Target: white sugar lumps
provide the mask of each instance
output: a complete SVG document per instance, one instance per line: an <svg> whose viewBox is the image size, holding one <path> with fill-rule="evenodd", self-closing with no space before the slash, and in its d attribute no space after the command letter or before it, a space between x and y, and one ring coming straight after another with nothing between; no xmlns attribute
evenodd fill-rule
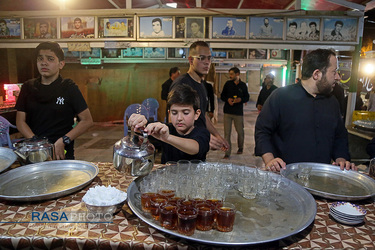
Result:
<svg viewBox="0 0 375 250"><path fill-rule="evenodd" d="M127 194L124 192L119 190L114 187L110 186L106 187L107 186L96 186L94 187L89 189L83 197L82 199L85 203L89 205L100 206L116 205L122 202L127 198Z"/></svg>

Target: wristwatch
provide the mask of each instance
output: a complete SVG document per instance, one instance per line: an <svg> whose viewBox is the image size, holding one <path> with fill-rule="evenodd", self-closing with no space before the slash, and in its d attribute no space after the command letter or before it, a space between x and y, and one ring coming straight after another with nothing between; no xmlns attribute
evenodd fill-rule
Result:
<svg viewBox="0 0 375 250"><path fill-rule="evenodd" d="M65 135L61 138L63 139L63 143L66 145L70 144L71 143L71 139L67 136Z"/></svg>

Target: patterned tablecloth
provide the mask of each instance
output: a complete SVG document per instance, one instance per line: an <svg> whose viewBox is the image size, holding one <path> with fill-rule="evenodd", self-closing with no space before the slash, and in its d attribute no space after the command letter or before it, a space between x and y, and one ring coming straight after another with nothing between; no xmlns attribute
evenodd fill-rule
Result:
<svg viewBox="0 0 375 250"><path fill-rule="evenodd" d="M120 248L153 249L220 249L220 247L200 244L167 234L151 227L136 217L125 203L121 212L115 215L113 223L94 224L90 223L71 223L67 224L47 223L0 223L0 249L28 249L32 246L36 249L112 249ZM373 199L354 203L366 207L367 213L365 223L355 226L347 226L334 221L329 215L329 206L334 201L321 199L316 197L317 207L317 213L314 223L300 233L282 240L260 245L252 246L259 249L298 248L334 248L375 249L375 204ZM17 204L4 201L0 202L0 221L30 221L30 212L35 211L59 211L79 208L84 205L81 201L87 190L94 185L110 185L125 191L134 178L117 172L110 163L96 163L101 171L90 185L78 192L61 198L40 203L21 203ZM249 249L249 246L243 246L242 249Z"/></svg>

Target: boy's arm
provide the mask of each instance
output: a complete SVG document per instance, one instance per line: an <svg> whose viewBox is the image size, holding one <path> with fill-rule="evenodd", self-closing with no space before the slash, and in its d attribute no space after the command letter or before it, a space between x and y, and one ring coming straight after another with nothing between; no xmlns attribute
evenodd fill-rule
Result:
<svg viewBox="0 0 375 250"><path fill-rule="evenodd" d="M183 138L169 134L169 127L165 124L158 122L155 123L152 123L147 126L145 130L149 135L151 135L157 139L169 144L174 147L188 154L193 155L198 154L199 152L199 143L193 139Z"/></svg>

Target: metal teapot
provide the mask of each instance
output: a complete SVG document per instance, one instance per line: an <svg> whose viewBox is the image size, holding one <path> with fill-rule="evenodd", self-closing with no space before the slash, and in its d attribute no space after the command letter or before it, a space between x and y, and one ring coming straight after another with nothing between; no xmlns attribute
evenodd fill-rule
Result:
<svg viewBox="0 0 375 250"><path fill-rule="evenodd" d="M37 139L25 139L24 141L16 143L14 152L18 157L20 164L23 165L53 160L54 152L54 145L48 142L48 138L39 138Z"/></svg>
<svg viewBox="0 0 375 250"><path fill-rule="evenodd" d="M148 134L142 130L141 133L136 133L132 130L127 136L120 140L116 142L113 148L113 164L115 168L119 171L123 173L129 174L133 176L142 176L146 175L150 173L154 165L154 155L155 149L153 145L148 141Z"/></svg>

